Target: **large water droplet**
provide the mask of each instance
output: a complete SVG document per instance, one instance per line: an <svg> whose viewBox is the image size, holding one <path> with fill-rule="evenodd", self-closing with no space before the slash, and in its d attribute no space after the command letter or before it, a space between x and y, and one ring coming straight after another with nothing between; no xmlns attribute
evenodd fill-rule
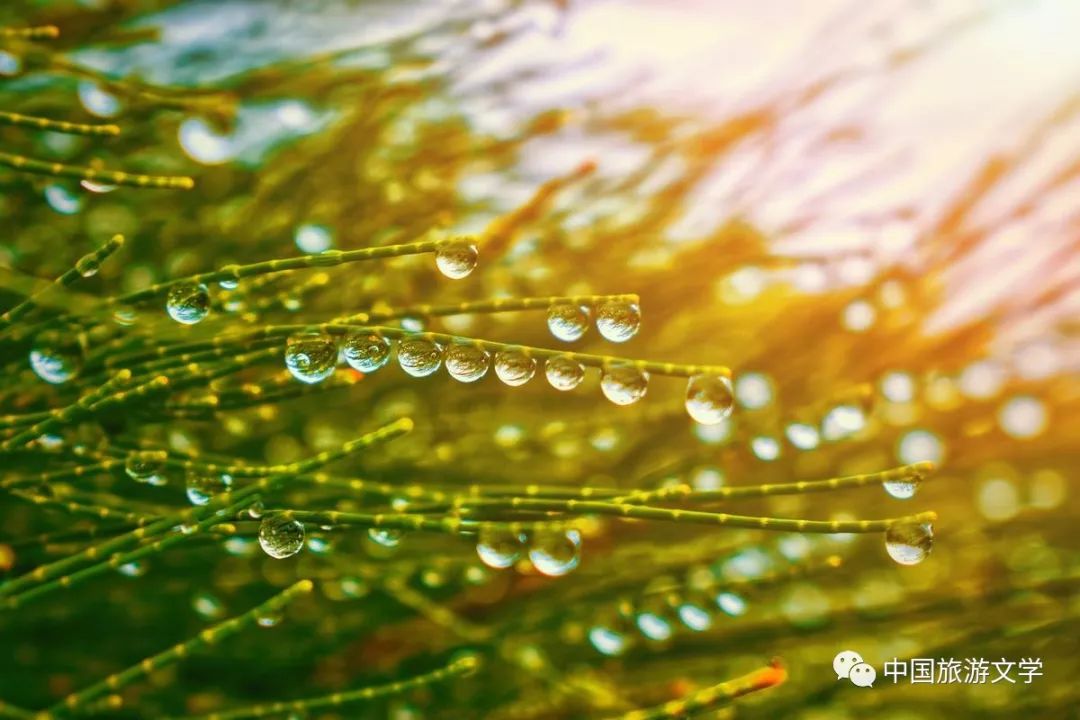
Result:
<svg viewBox="0 0 1080 720"><path fill-rule="evenodd" d="M213 497L224 492L228 492L232 484L232 478L229 474L211 473L192 470L188 472L186 479L186 494L191 504L200 506L208 504Z"/></svg>
<svg viewBox="0 0 1080 720"><path fill-rule="evenodd" d="M472 345L454 344L447 349L444 358L445 367L450 376L461 382L468 383L477 381L487 373L490 359L488 353L481 348Z"/></svg>
<svg viewBox="0 0 1080 720"><path fill-rule="evenodd" d="M553 305L549 308L547 320L549 330L555 338L567 342L572 342L581 338L587 330L589 325L589 311L588 307L565 303Z"/></svg>
<svg viewBox="0 0 1080 720"><path fill-rule="evenodd" d="M917 475L913 475L890 479L883 481L882 485L887 494L896 499L910 499L916 494L922 477Z"/></svg>
<svg viewBox="0 0 1080 720"><path fill-rule="evenodd" d="M167 483L161 472L168 455L162 451L131 451L125 459L125 473L135 481L153 486L162 486Z"/></svg>
<svg viewBox="0 0 1080 720"><path fill-rule="evenodd" d="M619 343L628 341L636 335L639 329L641 321L640 307L634 302L604 302L597 310L596 325L600 334L609 341Z"/></svg>
<svg viewBox="0 0 1080 720"><path fill-rule="evenodd" d="M541 531L534 534L530 541L529 558L536 570L545 575L555 577L566 575L577 567L580 561L581 538L579 531L572 529L564 532L552 531Z"/></svg>
<svg viewBox="0 0 1080 720"><path fill-rule="evenodd" d="M336 368L338 353L334 340L329 336L317 334L303 334L290 337L285 350L285 366L296 379L309 384L317 383L331 376Z"/></svg>
<svg viewBox="0 0 1080 720"><path fill-rule="evenodd" d="M469 275L477 265L478 257L478 250L476 244L470 239L462 239L442 246L436 251L435 258L436 264L440 272L447 277L453 279L460 279Z"/></svg>
<svg viewBox="0 0 1080 720"><path fill-rule="evenodd" d="M731 414L734 404L734 395L732 383L728 378L720 375L702 375L692 376L688 381L685 405L687 412L694 421L706 425L714 425L721 422Z"/></svg>
<svg viewBox="0 0 1080 720"><path fill-rule="evenodd" d="M438 370L442 362L443 350L437 343L423 338L410 338L401 340L398 344L397 351L398 363L405 372L414 377L424 377L429 376Z"/></svg>
<svg viewBox="0 0 1080 720"><path fill-rule="evenodd" d="M368 536L374 543L382 547L389 548L394 548L400 545L403 535L402 530L391 528L377 528L373 527L368 529Z"/></svg>
<svg viewBox="0 0 1080 720"><path fill-rule="evenodd" d="M349 336L346 340L343 347L343 354L346 361L353 369L365 373L371 373L383 367L389 359L391 351L391 343L385 338L376 334L359 334Z"/></svg>
<svg viewBox="0 0 1080 720"><path fill-rule="evenodd" d="M276 559L282 559L290 557L296 554L304 547L305 529L301 522L283 515L271 515L264 518L260 523L258 537L260 545L266 554Z"/></svg>
<svg viewBox="0 0 1080 720"><path fill-rule="evenodd" d="M577 387L584 379L585 371L582 365L568 356L555 356L548 359L545 363L545 375L550 385L554 388L561 391L568 391Z"/></svg>
<svg viewBox="0 0 1080 720"><path fill-rule="evenodd" d="M899 564L906 565L914 565L923 561L931 553L933 541L933 529L931 523L910 521L895 523L886 530L885 539L886 549L890 557Z"/></svg>
<svg viewBox="0 0 1080 720"><path fill-rule="evenodd" d="M521 534L503 530L481 530L476 547L480 559L488 566L497 569L503 569L511 567L521 558L525 551L525 538Z"/></svg>
<svg viewBox="0 0 1080 720"><path fill-rule="evenodd" d="M496 353L494 363L495 373L502 382L512 387L521 386L533 378L536 370L536 360L519 350L511 349Z"/></svg>
<svg viewBox="0 0 1080 720"><path fill-rule="evenodd" d="M623 406L633 404L645 396L648 388L649 374L645 371L630 365L620 365L606 368L603 373L601 379L601 389L606 398L617 405Z"/></svg>
<svg viewBox="0 0 1080 720"><path fill-rule="evenodd" d="M34 373L45 382L52 384L62 384L76 376L81 368L82 360L82 352L72 333L53 330L38 333L29 355L29 364Z"/></svg>
<svg viewBox="0 0 1080 720"><path fill-rule="evenodd" d="M166 310L172 319L182 324L191 325L200 322L210 313L210 298L209 291L206 285L199 283L182 283L171 287L167 294Z"/></svg>

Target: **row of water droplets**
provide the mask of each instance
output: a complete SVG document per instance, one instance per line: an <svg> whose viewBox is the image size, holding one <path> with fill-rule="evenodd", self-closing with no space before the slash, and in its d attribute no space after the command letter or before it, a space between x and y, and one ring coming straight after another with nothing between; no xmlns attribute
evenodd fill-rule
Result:
<svg viewBox="0 0 1080 720"><path fill-rule="evenodd" d="M554 577L564 575L577 567L580 558L581 536L577 530L524 532L514 532L507 530L484 530L479 533L476 547L478 555L485 565L497 569L511 568L526 556L539 573ZM891 525L885 532L885 545L888 555L899 564L914 565L923 561L931 553L933 542L933 528L931 522L903 521ZM259 531L259 543L270 557L285 558L300 552L304 541L304 527L302 523L286 516L276 515L263 518ZM217 495L232 490L233 479L228 473L189 469L186 476L186 494L189 501L196 506L206 505ZM166 454L160 451L132 451L125 460L125 473L138 482L154 486L167 484L163 472ZM883 485L891 496L902 498L912 497L921 479L915 476L885 481ZM371 528L368 533L372 541L384 547L396 547L404 534L397 529ZM257 507L251 517L261 517Z"/></svg>
<svg viewBox="0 0 1080 720"><path fill-rule="evenodd" d="M581 536L578 530L569 529L564 531L546 530L527 533L504 530L484 530L479 533L476 547L478 555L484 564L493 569L508 569L527 557L537 572L550 577L560 577L574 570L580 562ZM302 522L284 515L269 515L261 519L258 535L259 543L266 554L277 559L288 558L300 552L304 545L305 527ZM398 547L405 533L397 529L369 528L368 536L376 544L386 548Z"/></svg>
<svg viewBox="0 0 1080 720"><path fill-rule="evenodd" d="M211 308L210 288L204 283L196 282L182 282L171 286L166 295L166 311L173 320L185 325L193 325L202 321L209 315ZM479 255L476 244L471 241L462 239L439 247L435 252L435 265L443 275L452 279L460 279L469 275L477 265ZM228 290L236 289L239 285L237 279L225 279L218 282L221 287ZM339 250L328 250L321 255L341 254Z"/></svg>
<svg viewBox="0 0 1080 720"><path fill-rule="evenodd" d="M486 376L492 365L497 378L508 386L516 387L528 383L537 373L538 361L523 350L511 347L492 353L474 344L457 343L446 346L426 337L418 336L396 340L397 363L405 373L418 378L430 376L444 366L449 376L463 383L475 382ZM288 339L284 356L286 368L299 381L312 384L326 380L335 372L340 355L355 370L367 374L377 371L389 362L395 343L376 333L359 333L347 336L340 350L334 337L317 333L295 334ZM693 420L703 424L717 424L729 415L733 406L732 384L726 377L718 375L696 375L688 380L685 405ZM644 397L648 388L650 374L632 363L610 365L602 370L600 385L603 395L615 405L630 405ZM550 386L560 391L571 391L585 380L585 366L568 354L549 357L544 364L544 375Z"/></svg>
<svg viewBox="0 0 1080 720"><path fill-rule="evenodd" d="M634 638L631 632L639 634L647 640L660 643L669 640L676 632L672 616L677 617L682 626L693 632L705 632L713 627L717 613L731 617L740 617L747 612L747 602L741 595L728 591L721 591L712 600L716 607L716 612L704 602L681 601L673 605L670 613L658 607L643 607L621 611L616 623L607 622L595 625L588 630L587 637L591 645L603 655L616 656L622 655L632 646Z"/></svg>

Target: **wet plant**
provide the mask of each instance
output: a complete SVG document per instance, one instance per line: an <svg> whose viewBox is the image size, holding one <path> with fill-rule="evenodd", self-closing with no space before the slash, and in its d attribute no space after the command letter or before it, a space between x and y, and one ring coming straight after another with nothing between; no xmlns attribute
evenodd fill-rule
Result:
<svg viewBox="0 0 1080 720"><path fill-rule="evenodd" d="M712 122L620 104L535 106L514 95L547 73L515 65L494 79L477 71L546 25L527 4L465 6L370 40L327 36L295 47L270 12L232 53L186 2L117 2L104 9L19 3L0 12L0 183L5 220L0 399L0 633L12 652L0 667L0 717L676 718L725 710L760 718L836 712L848 702L826 669L839 644L892 657L947 651L1010 654L1017 639L1047 647L1074 616L1075 556L1067 551L1069 498L1060 477L1075 461L1061 417L1075 403L1063 341L1040 345L1050 370L1004 369L981 317L933 332L927 317L947 303L936 279L981 246L972 201L1015 171L978 177L903 261L782 253L766 233L733 212L685 238L685 211L710 204L696 194L729 160L777 170L747 148L799 142L794 129L850 77L842 65L820 78L794 73L758 107ZM525 169L538 146L585 137L584 149L541 177ZM601 139L646 149L633 168L608 169ZM1042 296L1021 300L1054 317L1066 285L1050 283ZM1020 224L1032 202L1016 190L1001 225ZM789 233L814 222L816 198L794 209ZM842 265L860 267L821 287L802 278ZM1063 122L1060 112L1032 131L1032 149ZM1050 713L1075 700L1067 692L1031 702ZM1052 173L1040 187L1043 199L1074 185ZM946 707L950 699L900 696L918 710ZM195 27L197 43L177 48L171 29ZM491 129L475 116L487 117L503 106L514 120ZM940 39L896 49L918 58ZM1018 608L1032 620L999 630ZM574 14L555 8L553 28Z"/></svg>

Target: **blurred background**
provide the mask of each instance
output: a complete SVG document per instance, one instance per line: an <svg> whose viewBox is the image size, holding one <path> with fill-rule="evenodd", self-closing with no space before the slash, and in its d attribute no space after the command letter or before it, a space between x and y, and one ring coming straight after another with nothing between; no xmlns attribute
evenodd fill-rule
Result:
<svg viewBox="0 0 1080 720"><path fill-rule="evenodd" d="M875 519L936 510L932 554L912 567L892 562L879 535L810 535L586 518L573 572L550 578L523 559L511 570L486 566L466 538L416 533L388 546L353 528L309 532L305 551L283 562L264 556L249 536L183 548L0 617L0 699L36 708L199 632L304 576L318 579L318 590L277 621L127 688L118 716L155 717L320 694L413 676L465 647L486 659L476 676L316 717L469 718L606 718L683 697L782 657L788 681L703 716L758 718L1074 717L1077 705L1076 492L1080 349L1080 4L1067 0L825 2L652 0L433 2L95 0L11 3L0 6L0 26L58 25L57 40L0 42L0 110L86 122L116 122L124 132L106 140L0 126L0 151L71 164L194 177L191 192L121 188L0 170L0 296L5 310L118 232L128 237L117 257L50 307L88 336L81 350L93 358L93 327L132 328L165 345L273 323L315 323L362 310L504 297L638 293L642 329L619 347L590 332L572 349L657 361L727 365L733 371L735 412L720 425L696 425L684 412L685 381L654 375L644 400L624 408L607 403L592 372L574 392L558 393L538 378L524 387L407 376L394 367L309 393L215 409L199 398L285 375L277 364L103 424L73 428L58 444L118 442L255 463L292 463L404 414L417 420L413 434L335 466L334 473L392 484L659 488L682 485L701 490L862 474L929 459L940 469L908 499L876 487L752 500L731 511L787 519ZM479 237L479 265L466 281L446 282L422 256L288 274L214 291L211 317L193 328L176 325L152 302L117 317L99 300L224 265L409 241L433 229ZM93 522L0 497L0 567L12 578L82 547ZM1044 675L1027 684L895 684L882 678L882 663L895 657L1042 659ZM427 316L418 311L401 326L540 347L562 347L536 313ZM21 414L74 401L74 386L43 384L26 362L34 337L5 338L0 414ZM183 506L184 477L146 488L117 473L84 483L101 501ZM274 506L400 511L405 498L296 486ZM836 681L832 657L853 648L879 670L873 690ZM33 454L0 469L10 477L55 469Z"/></svg>

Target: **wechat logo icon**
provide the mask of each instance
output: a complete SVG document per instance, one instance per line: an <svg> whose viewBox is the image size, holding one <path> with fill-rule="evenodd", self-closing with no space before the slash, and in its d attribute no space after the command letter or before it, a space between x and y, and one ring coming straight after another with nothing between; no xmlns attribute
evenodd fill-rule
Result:
<svg viewBox="0 0 1080 720"><path fill-rule="evenodd" d="M848 679L855 685L861 687L872 687L876 677L876 671L874 667L864 661L859 653L846 649L835 656L833 662L833 667L838 679Z"/></svg>

